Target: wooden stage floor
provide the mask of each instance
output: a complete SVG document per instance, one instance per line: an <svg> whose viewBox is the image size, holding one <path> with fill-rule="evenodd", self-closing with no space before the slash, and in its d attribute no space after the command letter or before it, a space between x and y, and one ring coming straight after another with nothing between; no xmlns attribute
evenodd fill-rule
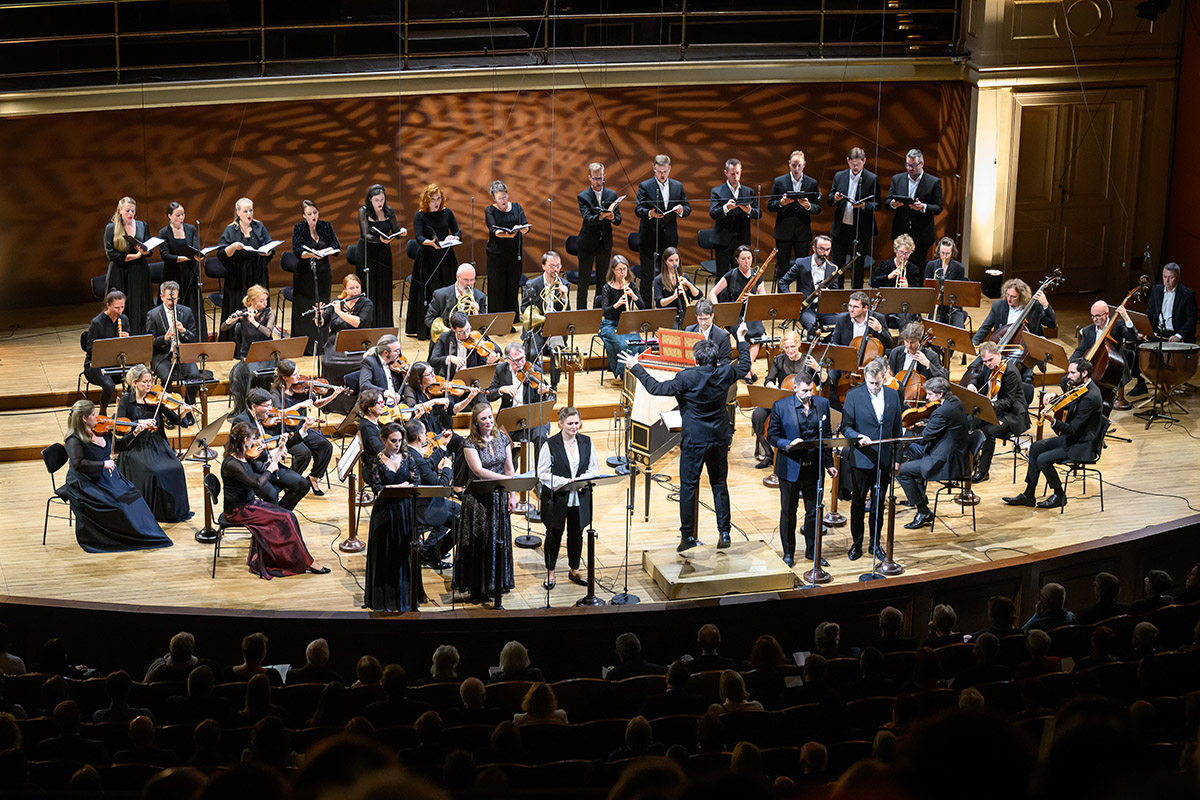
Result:
<svg viewBox="0 0 1200 800"><path fill-rule="evenodd" d="M165 527L176 546L147 552L99 555L82 552L66 519L51 519L45 547L37 528L52 486L40 459L0 462L0 514L9 524L0 525L0 590L4 595L67 603L78 602L272 611L353 612L360 608L366 556L339 554L334 546L347 532L347 488L335 482L324 498L309 496L297 508L305 538L314 556L334 572L263 581L246 571L246 541L228 541L211 579L212 546L195 542L192 535L204 524L199 464L187 464L194 519ZM1112 440L1103 458L1105 511L1101 513L1097 482L1089 478L1086 497L1078 483L1069 484L1067 512L1008 508L999 498L1012 493L1012 456L1004 448L997 452L990 482L978 486L977 528L950 503L934 530L904 531L912 511L901 506L897 515L896 558L911 575L1034 553L1139 529L1190 514L1185 498L1200 496L1200 426L1196 424L1197 397L1190 393L1181 400L1192 413L1169 427L1159 422L1149 429L1129 412L1114 412L1115 434L1133 441ZM645 603L666 600L642 566L642 550L671 548L678 542L677 450L655 465L649 522L643 520L643 484L639 478L625 570L625 487L599 488L596 503L598 596L607 601L625 585ZM94 312L91 305L10 313L10 323L20 325L11 338L0 339L0 398L21 407L22 396L73 391L80 366L79 333ZM760 483L767 471L754 469L748 409L740 409L730 457L730 483L735 541L762 540L778 550L778 493ZM0 447L44 447L65 434L65 402L54 408L29 407L1 413ZM542 550L516 550L517 589L504 600L507 609L536 609L547 605ZM849 529L830 529L824 546L836 584L854 583L870 562L848 560ZM618 390L600 383L596 372L578 375L576 403L584 408L616 403ZM604 457L615 454L619 441L612 419L585 419L584 428ZM423 576L431 613L452 608L448 576L425 570ZM560 557L557 587L550 593L549 606L567 608L585 593L566 579L565 550ZM709 488L701 485L700 532L711 547L716 538ZM1059 313L1063 332L1084 319L1088 297L1073 311ZM417 351L416 340L403 338L404 351L411 359ZM525 518L513 517L514 534L525 531ZM363 508L360 532L365 537L369 508ZM981 309L972 311L977 323L984 316ZM66 514L63 506L55 503L52 512ZM955 358L954 377L963 369ZM213 403L219 414L225 400Z"/></svg>

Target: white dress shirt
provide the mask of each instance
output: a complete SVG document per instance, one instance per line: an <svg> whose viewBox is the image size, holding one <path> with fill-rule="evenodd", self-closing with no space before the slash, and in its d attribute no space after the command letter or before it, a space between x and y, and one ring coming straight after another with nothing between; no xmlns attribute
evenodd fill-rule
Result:
<svg viewBox="0 0 1200 800"><path fill-rule="evenodd" d="M1169 291L1164 291L1160 315L1160 329L1170 334L1174 334L1173 323L1173 307L1176 291L1173 289Z"/></svg>
<svg viewBox="0 0 1200 800"><path fill-rule="evenodd" d="M541 446L538 459L538 478L540 483L553 491L566 484L572 482L576 478L566 478L553 474L551 453L548 441L544 441ZM563 442L571 475L576 475L578 471L580 458L578 440L568 443L564 436ZM595 446L593 445L586 471L581 477L598 475L599 471ZM576 507L580 505L577 491L571 490L568 499L568 507Z"/></svg>
<svg viewBox="0 0 1200 800"><path fill-rule="evenodd" d="M876 394L871 392L868 387L868 392L871 398L871 401L877 423L882 425L885 405L885 400L884 393L882 389Z"/></svg>
<svg viewBox="0 0 1200 800"><path fill-rule="evenodd" d="M856 175L852 171L848 178L848 186L846 194L844 196L847 201L843 213L842 222L845 224L853 224L854 218L854 210L853 205L857 200L860 185L862 177L862 170Z"/></svg>

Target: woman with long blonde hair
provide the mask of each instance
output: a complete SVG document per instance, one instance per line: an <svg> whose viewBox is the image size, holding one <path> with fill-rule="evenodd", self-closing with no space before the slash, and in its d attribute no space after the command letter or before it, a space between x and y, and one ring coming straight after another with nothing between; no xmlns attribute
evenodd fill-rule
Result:
<svg viewBox="0 0 1200 800"><path fill-rule="evenodd" d="M147 315L153 305L154 300L151 285L148 256L150 251L140 245L150 238L149 229L146 222L136 219L136 201L127 195L119 200L111 220L106 227L104 235L105 252L109 262L106 292L115 290L123 292L126 298L125 313L129 316L130 334L136 335L144 332Z"/></svg>
<svg viewBox="0 0 1200 800"><path fill-rule="evenodd" d="M228 273L225 279L222 315L226 318L235 311L237 302L248 287L256 285L269 289L269 263L275 252L272 248L266 256L256 251L273 241L265 225L254 217L254 202L249 198L243 197L236 201L234 220L222 232L216 254ZM222 339L228 340L232 337L223 333Z"/></svg>
<svg viewBox="0 0 1200 800"><path fill-rule="evenodd" d="M244 359L251 344L273 338L275 319L274 311L269 304L270 298L269 293L263 286L255 284L249 287L242 299L242 309L226 316L221 325L222 338L234 338L238 343L237 358ZM271 364L271 362L255 362L251 367L255 369ZM237 334L226 337L225 332L232 330Z"/></svg>
<svg viewBox="0 0 1200 800"><path fill-rule="evenodd" d="M454 246L442 247L440 243L450 236L459 237L460 231L455 216L445 205L445 196L439 184L431 183L422 190L419 200L419 208L414 217L414 238L421 247L415 261L405 329L407 334L424 341L430 339L430 329L424 324L425 310L432 301L433 292L454 282L458 264Z"/></svg>

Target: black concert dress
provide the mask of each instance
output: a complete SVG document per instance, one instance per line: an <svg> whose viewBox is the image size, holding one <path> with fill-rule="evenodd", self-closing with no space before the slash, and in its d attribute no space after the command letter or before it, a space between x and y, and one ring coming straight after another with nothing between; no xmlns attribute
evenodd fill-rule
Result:
<svg viewBox="0 0 1200 800"><path fill-rule="evenodd" d="M86 552L99 553L168 547L173 544L156 521L153 513L135 486L118 471L104 470L104 463L110 456L112 444L98 445L70 434L65 442L70 462L66 484L76 522L76 536L79 544ZM111 443L112 434L104 436Z"/></svg>
<svg viewBox="0 0 1200 800"><path fill-rule="evenodd" d="M490 204L485 210L485 221L489 231L489 236L486 248L488 310L492 313L506 311L519 312L518 301L519 284L522 273L522 258L521 247L524 235L520 234L513 238L501 238L496 235L496 228L511 229L515 226L528 223L525 214L520 204L512 202L510 211L504 212Z"/></svg>
<svg viewBox="0 0 1200 800"><path fill-rule="evenodd" d="M361 206L358 211L360 259L362 263L357 272L363 285L364 293L374 305L374 320L364 320L362 327L393 327L393 266L392 243L381 241L374 229L390 236L400 230L394 211L385 205L386 217L382 220L369 219L367 206Z"/></svg>
<svg viewBox="0 0 1200 800"><path fill-rule="evenodd" d="M371 300L361 294L351 302L344 305L343 310L348 314L359 318L359 326L354 326L330 310L325 312L326 328L329 332L324 347L324 356L326 360L339 353L336 348L337 337L340 332L357 328L366 329L373 327L374 313L374 305ZM362 356L360 352L354 356L340 356L346 359L351 359L356 367L361 364ZM358 352L363 349L356 344L352 349Z"/></svg>
<svg viewBox="0 0 1200 800"><path fill-rule="evenodd" d="M122 252L114 247L114 224L110 222L106 227L104 235L104 245L109 264L107 275L106 291L119 290L126 295L125 314L128 318L129 326L126 331L133 335L143 334L145 328L146 316L154 304L149 268L149 260L146 256L130 261L124 260L129 250ZM149 237L149 229L143 220L135 220L136 238L144 243Z"/></svg>
<svg viewBox="0 0 1200 800"><path fill-rule="evenodd" d="M429 340L430 330L424 323L425 312L432 301L433 292L454 282L457 269L459 265L454 247L436 248L422 243L432 240L442 241L451 234L458 236L460 232L453 212L446 208L442 208L435 212L415 212L413 229L414 238L420 246L413 270L412 282L409 288L409 299L405 330L408 335L415 335L421 340Z"/></svg>
<svg viewBox="0 0 1200 800"><path fill-rule="evenodd" d="M406 482L415 485L420 483L414 464L406 453L395 472L375 458L376 466L370 472L373 490L376 495L371 514L366 561L364 606L379 611L412 611L410 600L410 583L413 578L411 567L411 548L413 537L417 535L413 499L393 499L381 500L377 495L387 486Z"/></svg>
<svg viewBox="0 0 1200 800"><path fill-rule="evenodd" d="M167 441L163 420L179 427L185 420L191 425L191 415L187 414L184 419L170 409L152 404L137 403L134 393L130 392L122 396L118 404L118 417L130 419L134 422L154 418L158 425L157 430L148 430L136 435L131 432L116 441L115 450L119 453L118 470L137 488L159 522L182 522L192 517L183 465Z"/></svg>
<svg viewBox="0 0 1200 800"><path fill-rule="evenodd" d="M265 224L253 219L249 236L243 237L238 223L232 223L225 228L219 240L218 258L227 271L223 286L222 320L243 306L243 299L247 289L256 284L269 289L269 263L275 251L266 256L240 249L234 251L233 255L226 255L225 248L236 241L248 247L261 247L272 240ZM232 335L222 335L222 340L232 340Z"/></svg>
<svg viewBox="0 0 1200 800"><path fill-rule="evenodd" d="M222 463L221 470L224 494L224 515L227 521L244 526L250 530L252 539L247 561L249 571L265 579L302 574L312 565L313 560L304 542L295 515L283 507L257 499L255 493L261 491L270 478L270 472L260 472L261 466L255 462L246 462L227 456Z"/></svg>
<svg viewBox="0 0 1200 800"><path fill-rule="evenodd" d="M291 337L307 336L309 340L305 350L305 355L312 355L319 347L323 340L315 323L315 315L304 316L318 301L328 303L331 296L332 275L329 255L316 261L315 276L311 258L306 257L305 245L317 251L330 247L340 249L340 244L332 225L324 220L317 220L316 227L318 239L312 240L307 220L302 220L293 227L292 250L298 260L298 265L293 275L293 296L290 326ZM328 311L325 318L328 321Z"/></svg>
<svg viewBox="0 0 1200 800"><path fill-rule="evenodd" d="M507 493L498 491L483 497L472 495L469 490L462 497L462 506L455 532L455 544L453 588L469 595L470 602L478 603L496 595L494 589L498 571L502 590L506 592L515 588L512 542ZM498 431L487 444L481 447L467 438L463 447L477 449L483 469L503 474L511 441L504 433ZM500 565L495 564L498 550Z"/></svg>
<svg viewBox="0 0 1200 800"><path fill-rule="evenodd" d="M171 226L167 225L160 229L157 235L165 241L159 249L163 262L163 281L176 281L180 286L179 303L191 309L200 331L193 331L197 336L196 341L207 341L207 326L203 306L203 298L198 290L197 270L201 268L203 262L198 262L193 259L188 249L199 251L200 245L198 230L194 225L183 223L184 238L175 238ZM188 260L180 261L181 255Z"/></svg>

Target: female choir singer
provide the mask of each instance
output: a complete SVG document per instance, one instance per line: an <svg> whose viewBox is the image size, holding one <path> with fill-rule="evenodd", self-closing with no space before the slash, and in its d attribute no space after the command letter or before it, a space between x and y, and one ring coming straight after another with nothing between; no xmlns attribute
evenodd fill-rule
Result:
<svg viewBox="0 0 1200 800"><path fill-rule="evenodd" d="M487 597L495 597L497 584L504 593L515 588L510 517L515 508L516 495L496 490L485 497L464 492L458 525L455 532L454 574L452 588L467 594L470 603L481 603ZM496 430L492 408L481 402L473 409L469 438L464 442L463 455L473 480L497 480L514 475L510 438L502 431Z"/></svg>
<svg viewBox="0 0 1200 800"><path fill-rule="evenodd" d="M412 574L412 544L416 531L414 500L410 498L382 500L377 496L384 488L417 486L420 482L406 443L402 425L390 423L382 428L382 451L376 455L377 464L372 472L372 489L376 494L370 518L369 541L366 556L366 584L364 590L364 606L379 611L415 611L410 602L410 582L421 578ZM419 593L423 600L423 587Z"/></svg>
<svg viewBox="0 0 1200 800"><path fill-rule="evenodd" d="M252 200L242 197L235 204L235 218L226 228L219 239L218 258L227 271L222 308L222 317L229 317L235 310L237 299L246 292L247 287L257 286L269 289L269 275L268 264L274 253L274 249L267 255L251 252L246 248L259 248L272 241L266 226L261 222L254 219L254 205ZM222 339L227 340L232 337L223 334Z"/></svg>
<svg viewBox="0 0 1200 800"><path fill-rule="evenodd" d="M129 326L127 332L135 336L144 332L146 317L154 302L147 256L150 251L138 244L149 239L149 230L146 222L136 219L136 201L127 195L117 202L116 210L104 233L105 250L109 262L106 292L116 290L124 293Z"/></svg>
<svg viewBox="0 0 1200 800"><path fill-rule="evenodd" d="M560 433L542 443L538 461L538 476L541 487L541 517L546 527L545 556L547 578L543 585L548 591L556 586L555 569L564 528L567 532L567 549L570 581L585 587L587 582L579 570L584 529L590 526L592 517L592 492L560 491L560 487L578 478L599 475L596 452L589 437L580 434L581 420L579 412L573 407L567 406L558 411Z"/></svg>
<svg viewBox="0 0 1200 800"><path fill-rule="evenodd" d="M675 329L682 329L686 307L702 297L701 291L679 271L680 257L678 250L674 247L666 247L662 253L660 274L653 279L653 297L656 307L663 308L672 307L676 308Z"/></svg>
<svg viewBox="0 0 1200 800"><path fill-rule="evenodd" d="M489 231L489 236L486 248L488 308L491 313L506 311L518 312L518 288L522 272L521 261L522 231L511 232L515 227L528 224L522 207L509 199L508 188L504 182L497 180L491 183L489 190L494 202L485 209L485 221Z"/></svg>
<svg viewBox="0 0 1200 800"><path fill-rule="evenodd" d="M449 236L459 237L460 230L453 212L446 208L442 191L437 184L431 183L421 191L419 208L414 217L414 237L421 246L414 264L406 324L406 333L421 340L429 340L430 330L424 323L425 311L431 303L433 292L454 282L458 262L453 246L443 247L439 244Z"/></svg>
<svg viewBox="0 0 1200 800"><path fill-rule="evenodd" d="M70 463L65 486L76 521L76 539L86 552L114 552L165 547L173 544L155 520L153 513L135 486L117 471L113 456L113 434L95 432L100 416L93 401L82 399L73 404L68 421L68 434L64 442Z"/></svg>
<svg viewBox="0 0 1200 800"><path fill-rule="evenodd" d="M639 293L631 285L628 260L623 256L614 254L607 272L606 283L601 287L600 300L603 313L600 335L605 344L610 370L614 373L615 381L619 383L622 379L624 368L618 361L618 352L630 350L629 342L640 340L638 333L624 334L617 334L619 318L622 312L627 310L642 309L644 305Z"/></svg>
<svg viewBox="0 0 1200 800"><path fill-rule="evenodd" d="M346 274L342 281L342 289L336 301L328 306L320 308L316 313L318 328L328 320L329 335L325 343L324 352L327 358L338 352L336 348L337 336L341 331L363 327L367 328L372 326L374 317L374 308L371 300L362 294L362 283L356 274Z"/></svg>
<svg viewBox="0 0 1200 800"><path fill-rule="evenodd" d="M291 324L291 337L308 336L309 340L305 350L305 355L311 355L319 349L319 334L314 315L306 314L316 303L329 303L332 280L330 256L318 257L315 253L329 248L340 251L340 245L333 227L330 223L319 218L319 208L311 200L305 199L301 205L303 219L294 225L292 236L292 250L298 260L299 265L293 275L293 293Z"/></svg>
<svg viewBox="0 0 1200 800"><path fill-rule="evenodd" d="M199 327L198 341L207 341L206 317L203 312L203 299L198 289L198 271L203 258L200 254L200 241L197 227L185 222L186 211L179 202L170 202L167 207L167 225L159 230L158 237L164 240L159 249L163 262L163 281L175 281L180 287L178 302L190 308Z"/></svg>
<svg viewBox="0 0 1200 800"><path fill-rule="evenodd" d="M373 184L367 191L364 203L358 211L360 257L362 261L359 271L366 295L374 305L374 319L367 319L367 327L394 328L392 303L393 265L390 241L380 236L404 235L408 231L398 225L395 212L387 203L385 189L381 184Z"/></svg>
<svg viewBox="0 0 1200 800"><path fill-rule="evenodd" d="M255 498L268 482L271 473L277 470L285 447L276 445L264 466L253 459L253 453L264 444L248 423L239 421L230 431L221 468L221 477L224 484L224 515L226 519L250 530L252 539L247 564L251 572L266 580L303 573L326 574L330 572L311 557L304 542L295 515L284 507Z"/></svg>
<svg viewBox="0 0 1200 800"><path fill-rule="evenodd" d="M134 429L115 441L115 449L120 455L120 472L137 488L159 522L180 522L191 518L186 479L182 464L167 440L163 420L175 426L188 427L194 423L190 408L181 416L163 404L145 400L155 384L155 377L145 365L137 364L128 371L126 382L131 388L119 401L117 416L137 424Z"/></svg>

